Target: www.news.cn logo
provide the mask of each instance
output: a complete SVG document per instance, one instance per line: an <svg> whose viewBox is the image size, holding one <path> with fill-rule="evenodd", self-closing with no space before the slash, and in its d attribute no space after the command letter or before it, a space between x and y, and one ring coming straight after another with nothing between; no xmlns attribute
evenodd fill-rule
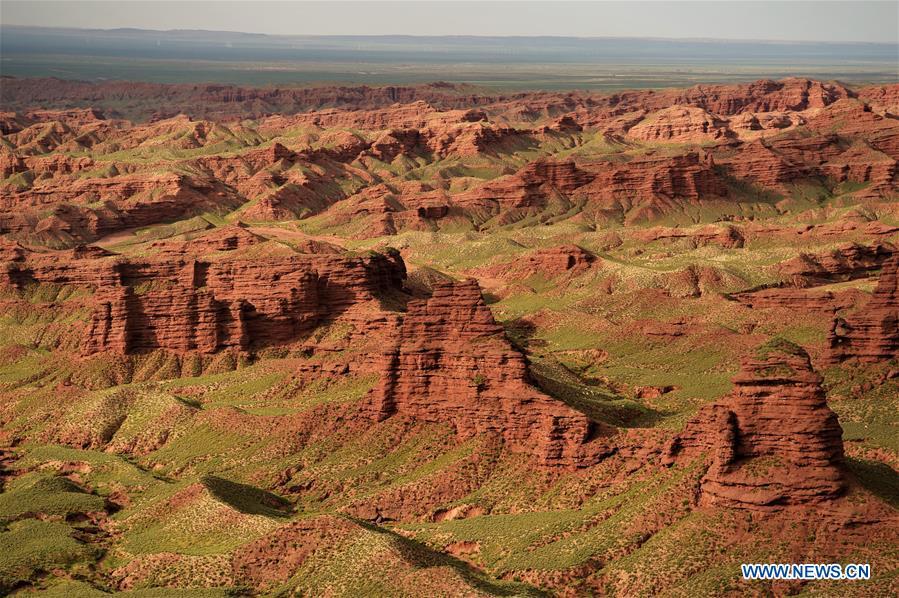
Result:
<svg viewBox="0 0 899 598"><path fill-rule="evenodd" d="M812 563L800 564L769 564L741 564L743 579L748 580L865 580L870 579L870 564L816 564Z"/></svg>

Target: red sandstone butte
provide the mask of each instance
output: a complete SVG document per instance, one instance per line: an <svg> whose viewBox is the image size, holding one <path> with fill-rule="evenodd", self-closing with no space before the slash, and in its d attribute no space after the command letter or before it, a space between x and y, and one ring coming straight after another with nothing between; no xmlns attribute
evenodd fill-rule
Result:
<svg viewBox="0 0 899 598"><path fill-rule="evenodd" d="M808 354L797 345L775 338L743 359L740 371L734 379L734 390L721 401L706 406L667 447L667 463L706 452L712 462L701 483L700 504L755 510L777 510L798 505L821 503L837 498L844 490L842 430L836 416L827 405L821 384L822 379L812 368Z"/></svg>
<svg viewBox="0 0 899 598"><path fill-rule="evenodd" d="M479 286L474 279L461 282L436 282L431 298L410 302L395 342L384 350L379 367L382 372L380 383L369 397L372 417L379 421L399 414L421 421L449 423L461 439L479 434L498 434L513 450L529 453L542 465L569 468L587 467L597 462L607 448L597 440L598 427L583 414L529 386L525 357L511 346L483 300Z"/></svg>

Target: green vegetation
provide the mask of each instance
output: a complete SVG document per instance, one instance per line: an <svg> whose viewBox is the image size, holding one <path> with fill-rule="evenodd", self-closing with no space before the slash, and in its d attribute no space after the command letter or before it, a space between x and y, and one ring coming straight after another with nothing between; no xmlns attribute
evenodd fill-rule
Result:
<svg viewBox="0 0 899 598"><path fill-rule="evenodd" d="M801 538L819 547L817 513L807 521L771 519L791 528L770 530L761 516L697 505L710 456L661 468L662 447L702 406L729 393L741 358L808 355L821 364L831 320L830 313L787 307L748 307L743 291L787 285L798 292L833 293L847 312L875 287L875 276L802 288L780 264L802 253L825 254L848 242L872 243L866 223L899 224L888 203L853 196L866 186L821 178L767 190L745 180L726 179L729 196L657 207L626 199L608 209L549 189L545 204L498 211L482 207L431 219L403 211L406 198L462 194L545 156L582 162L624 161L697 149L703 144L640 143L594 131L548 131L508 139L477 155L440 157L424 146L386 162L364 154L349 162L327 157L269 165L250 181L223 182L236 199L223 209L116 233L96 243L128 257L161 256L159 242L188 241L237 223L272 242L233 251L204 250L202 260L256 259L272 256L314 260L315 244L341 245L349 257L400 252L411 273L406 286L334 314L290 344L204 354L157 350L80 357L95 298L77 285L27 283L0 291L0 413L2 433L0 522L0 557L0 593L20 588L59 595L99 596L128 585L132 596L302 595L551 595L563 589L575 595L769 595L783 589L738 582L739 562L789 559ZM577 471L547 471L493 432L481 434L452 419L396 412L376 422L368 398L394 382L370 365L392 356L390 333L435 280L478 278L491 311L513 345L527 356L529 384L587 416L595 425L576 427L602 455L598 463ZM149 124L131 145L97 139L91 147L70 144L64 158L90 157L96 162L72 179L115 178L125 173L201 177L217 156L246 159L276 143L307 153L378 139L378 131L298 125L266 130L260 120L216 126L208 121L181 119ZM896 363L844 364L823 369L828 400L842 424L851 483L848 504L899 508L899 483L893 466L899 453L899 380ZM459 359L466 385L486 397L498 386L491 372L505 364ZM850 555L888 571L896 552L877 538ZM556 115L491 115L492 125L540 128ZM592 254L590 267L539 251L574 244ZM768 456L745 459L741 466L751 476L765 478L782 463ZM150 280L131 284L138 301L175 288L173 283ZM657 87L691 75L640 69L639 81ZM22 241L35 246L73 246L74 236L52 232ZM431 355L413 350L422 385L433 383ZM341 277L319 273L322 308ZM43 182L21 174L2 181L11 190ZM110 208L95 195L72 203L99 213ZM285 220L266 221L265 209L282 198ZM113 105L125 115L146 113L137 99ZM573 73L546 71L546 86L563 85ZM219 75L255 78L233 64L221 62ZM515 86L515 68L484 83ZM741 242L714 236L732 226L747 234ZM518 444L542 442L547 429L535 429ZM129 201L162 198L156 185ZM800 591L827 595L829 589L810 584ZM385 193L351 196L381 183ZM167 65L142 60L141 69L168 69ZM785 134L809 137L814 131L797 128ZM599 77L594 84L611 87L620 83ZM885 231L878 240L895 242L899 236ZM715 146L715 160L731 150ZM883 584L862 589L874 596Z"/></svg>
<svg viewBox="0 0 899 598"><path fill-rule="evenodd" d="M67 567L84 566L93 561L96 555L95 549L73 538L73 528L62 522L26 519L8 524L0 534L0 544L6 548L0 552L0 591L8 591L21 583L28 582L38 575L56 568Z"/></svg>
<svg viewBox="0 0 899 598"><path fill-rule="evenodd" d="M72 481L64 477L30 474L16 479L0 496L0 520L14 520L35 515L58 516L65 517L69 515L103 511L105 502L101 497L89 494Z"/></svg>

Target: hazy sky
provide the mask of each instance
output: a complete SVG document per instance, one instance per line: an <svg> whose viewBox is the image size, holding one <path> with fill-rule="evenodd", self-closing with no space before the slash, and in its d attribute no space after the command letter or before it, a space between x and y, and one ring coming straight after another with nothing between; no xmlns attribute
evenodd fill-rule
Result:
<svg viewBox="0 0 899 598"><path fill-rule="evenodd" d="M7 24L94 28L201 29L283 34L358 35L410 34L415 35L532 35L609 36L785 40L899 42L899 2L854 0L832 1L775 1L753 0L729 1L638 1L573 2L558 0L535 2L506 1L488 2L410 0L403 2L385 2L380 0L313 2L256 0L229 1L120 0L98 1L70 0L0 0L0 22Z"/></svg>

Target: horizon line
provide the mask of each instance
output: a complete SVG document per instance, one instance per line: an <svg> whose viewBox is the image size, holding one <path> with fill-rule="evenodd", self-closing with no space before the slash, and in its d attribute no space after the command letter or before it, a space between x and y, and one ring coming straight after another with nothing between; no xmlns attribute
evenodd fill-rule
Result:
<svg viewBox="0 0 899 598"><path fill-rule="evenodd" d="M495 34L491 35L467 34L420 35L403 33L365 34L342 34L334 33L324 34L302 33L298 34L264 33L235 30L191 28L180 29L158 29L138 27L117 27L111 28L21 24L13 23L0 23L0 28L42 29L103 32L132 31L163 33L185 33L194 32L236 34L276 38L377 38L400 37L417 39L452 38L494 39L563 39L586 40L643 40L689 42L718 42L741 43L784 44L860 45L865 46L892 46L899 49L899 42L854 40L834 41L799 39L724 38L704 37L627 36L595 36L557 35Z"/></svg>

